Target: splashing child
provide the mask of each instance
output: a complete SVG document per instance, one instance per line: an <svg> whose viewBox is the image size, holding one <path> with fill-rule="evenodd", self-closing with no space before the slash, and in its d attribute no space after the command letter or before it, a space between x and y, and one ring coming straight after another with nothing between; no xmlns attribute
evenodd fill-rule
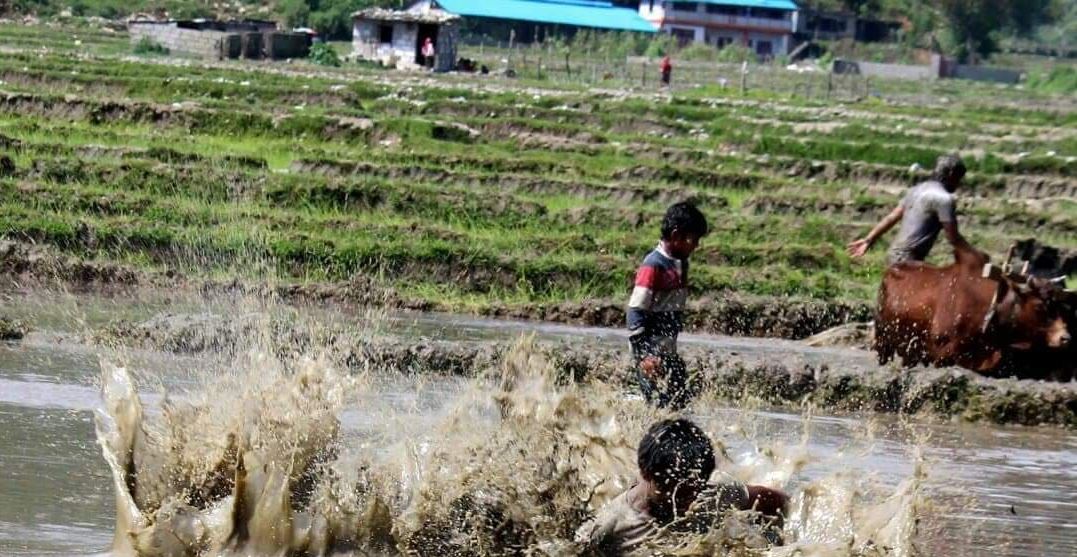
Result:
<svg viewBox="0 0 1077 557"><path fill-rule="evenodd" d="M640 387L646 399L660 407L683 408L694 394L695 388L690 385L685 363L677 353L676 340L683 327L683 316L688 290L688 258L697 248L701 238L707 234L708 226L704 215L692 203L682 202L670 206L663 219L661 227L661 240L656 248L647 255L637 272L627 311L627 321L634 365Z"/></svg>
<svg viewBox="0 0 1077 557"><path fill-rule="evenodd" d="M635 485L603 506L592 520L582 525L576 534L576 541L584 552L603 555L619 555L641 551L668 532L704 533L712 529L731 511L754 511L769 528L781 529L789 498L782 491L762 486L749 486L735 482L711 483L709 479L715 468L715 454L710 440L698 426L685 419L666 419L653 424L640 441L637 453L639 476ZM780 539L775 535L769 540L776 543Z"/></svg>

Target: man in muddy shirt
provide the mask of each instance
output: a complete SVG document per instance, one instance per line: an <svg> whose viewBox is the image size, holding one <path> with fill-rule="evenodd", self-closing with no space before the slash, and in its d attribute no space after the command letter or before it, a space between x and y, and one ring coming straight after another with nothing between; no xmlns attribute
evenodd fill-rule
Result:
<svg viewBox="0 0 1077 557"><path fill-rule="evenodd" d="M737 510L754 510L768 522L768 526L780 529L788 498L781 491L760 486L748 486L735 482L716 484L707 482L715 467L715 455L710 441L699 427L686 419L666 419L653 424L641 440L638 450L639 479L633 487L610 501L597 512L595 518L581 526L575 536L582 554L621 555L642 551L664 531L704 533L727 512Z"/></svg>
<svg viewBox="0 0 1077 557"><path fill-rule="evenodd" d="M924 261L930 252L940 231L945 231L947 239L954 248L969 247L968 243L958 231L954 194L966 172L965 164L957 156L947 155L938 158L932 180L917 185L909 190L900 205L889 214L864 238L848 244L848 253L855 258L861 258L880 237L892 228L899 220L902 225L888 253L888 266L907 261Z"/></svg>

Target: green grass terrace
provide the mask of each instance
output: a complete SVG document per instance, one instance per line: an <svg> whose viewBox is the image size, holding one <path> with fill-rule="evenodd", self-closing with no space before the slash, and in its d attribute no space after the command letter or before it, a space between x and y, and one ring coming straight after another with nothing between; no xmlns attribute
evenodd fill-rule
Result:
<svg viewBox="0 0 1077 557"><path fill-rule="evenodd" d="M705 87L668 93L590 88L507 78L393 73L357 67L326 69L300 63L212 63L131 57L125 36L83 30L82 49L64 49L60 30L20 29L14 38L3 25L0 37L0 152L15 164L0 176L0 236L17 242L36 243L80 260L119 263L156 276L178 272L190 277L268 280L290 284L345 283L362 277L435 309L475 312L565 304L622 304L639 260L656 243L661 215L670 202L694 198L709 216L713 230L692 262L696 298L751 297L780 305L793 301L870 304L886 251L880 245L864 263L852 262L842 249L897 203L904 188L925 175L938 154L955 151L964 154L971 170L960 206L964 231L976 245L1000 255L1014 239L1032 237L1067 248L1077 244L1077 117L1063 100L1030 94L1028 103L1010 86L991 98L959 91L936 103L871 97L842 103Z"/></svg>

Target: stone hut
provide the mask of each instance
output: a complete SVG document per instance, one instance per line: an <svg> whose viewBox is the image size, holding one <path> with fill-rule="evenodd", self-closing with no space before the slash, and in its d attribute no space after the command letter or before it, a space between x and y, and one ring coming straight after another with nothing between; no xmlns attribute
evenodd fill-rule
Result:
<svg viewBox="0 0 1077 557"><path fill-rule="evenodd" d="M145 40L168 49L170 53L206 59L233 59L237 58L260 59L305 58L309 54L310 40L307 34L278 31L276 22L255 20L233 21L190 20L152 21L134 20L127 23L132 47Z"/></svg>
<svg viewBox="0 0 1077 557"><path fill-rule="evenodd" d="M459 16L435 9L401 11L372 8L353 13L353 44L355 56L361 59L374 61L400 69L417 69L423 66L421 48L427 38L432 39L435 49L434 71L448 71L454 68L456 58Z"/></svg>

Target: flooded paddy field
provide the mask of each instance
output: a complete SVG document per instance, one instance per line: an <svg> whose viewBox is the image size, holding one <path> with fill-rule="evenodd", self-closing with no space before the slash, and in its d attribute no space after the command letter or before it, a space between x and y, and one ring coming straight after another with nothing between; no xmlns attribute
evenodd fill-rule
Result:
<svg viewBox="0 0 1077 557"><path fill-rule="evenodd" d="M1077 483L1070 464L1077 454L1077 441L1070 428L1005 426L883 414L769 406L744 399L737 406L706 395L688 411L726 451L718 472L744 480L776 483L800 498L802 520L789 527L790 546L825 554L862 554L836 548L857 536L891 536L888 541L904 543L909 555L980 555L986 550L1003 555L1061 555L1075 552L1072 493ZM2 491L14 501L0 512L0 553L20 555L98 554L112 548L116 511L113 481L94 430L94 410L102 409L101 370L123 364L130 372L148 415L159 417L163 396L182 401L236 396L224 406L241 415L245 397L241 391L205 392L222 376L232 376L244 389L259 393L273 366L264 363L245 371L250 352L227 353L212 351L193 353L92 345L79 327L101 327L111 314L153 322L153 303L127 308L115 300L84 296L55 306L22 297L45 325L21 340L0 345L0 405L6 426L0 434L0 462L5 470ZM469 460L452 452L481 444L458 421L464 416L479 430L530 439L556 440L558 428L542 421L566 419L610 443L605 464L587 471L625 482L628 469L618 459L622 445L655 416L630 388L612 388L603 380L568 385L546 380L537 349L517 364L522 377L536 375L511 397L539 426L497 417L494 399L504 395L505 357L497 370L474 369L467 375L419 369L407 373L362 362L347 363L347 394L334 406L335 444L408 495L386 496L398 538L417 545L421 531L414 513L436 522L416 482L451 482L484 489L463 471L428 468L435 461L456 467ZM443 314L368 314L310 309L317 323L366 321L359 333L417 345L446 341L489 345L533 334L539 344L599 351L625 342L619 331L486 320ZM857 350L809 348L795 342L704 336L686 338L687 344L755 359L856 365L869 357ZM872 512L911 516L918 527L897 535L871 521ZM551 554L571 554L569 540L540 528L531 543ZM542 414L543 402L557 406L574 399L570 419ZM504 479L486 477L485 489L502 493ZM517 464L523 471L536 464L533 455L523 455ZM181 315L185 304L171 303L171 315ZM850 499L817 497L819 493L843 494ZM318 408L318 396L307 402Z"/></svg>

